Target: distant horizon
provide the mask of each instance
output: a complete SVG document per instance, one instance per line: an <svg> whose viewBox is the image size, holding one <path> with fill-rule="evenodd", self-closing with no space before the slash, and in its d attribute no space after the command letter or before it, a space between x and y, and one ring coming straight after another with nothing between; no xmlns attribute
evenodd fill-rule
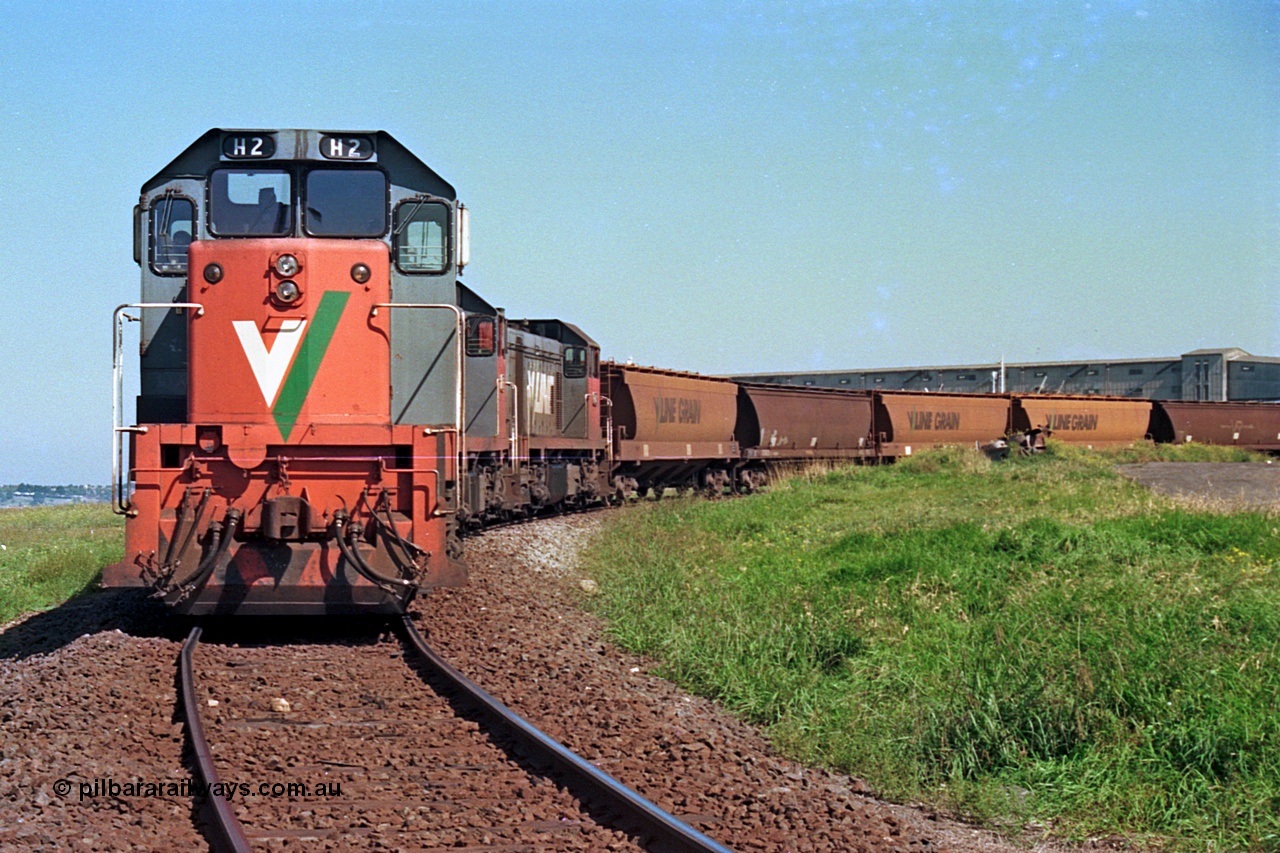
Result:
<svg viewBox="0 0 1280 853"><path fill-rule="evenodd" d="M112 498L112 486L108 484L48 484L25 482L0 484L0 510L47 505L58 505L66 503L109 503ZM25 488L38 490L34 492L18 491ZM18 499L29 499L22 502Z"/></svg>

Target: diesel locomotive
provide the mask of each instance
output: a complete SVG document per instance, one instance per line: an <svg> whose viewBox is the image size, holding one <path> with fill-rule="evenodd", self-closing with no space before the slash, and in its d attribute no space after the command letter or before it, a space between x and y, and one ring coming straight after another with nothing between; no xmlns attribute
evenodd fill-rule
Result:
<svg viewBox="0 0 1280 853"><path fill-rule="evenodd" d="M115 310L113 473L115 509L126 516L126 558L104 571L104 586L147 586L175 609L194 614L397 613L423 591L466 582L460 536L493 521L620 500L674 486L717 492L758 490L772 466L810 459L877 461L938 444L997 445L1014 434L1031 448L1047 435L1096 445L1162 438L1206 441L1280 448L1279 408L1162 410L1147 400L847 391L744 384L726 379L602 361L598 343L561 319L511 320L460 280L469 256L468 211L450 184L384 131L210 130L143 185L135 216L134 258L141 270L141 300ZM123 323L140 323L136 424L125 425Z"/></svg>

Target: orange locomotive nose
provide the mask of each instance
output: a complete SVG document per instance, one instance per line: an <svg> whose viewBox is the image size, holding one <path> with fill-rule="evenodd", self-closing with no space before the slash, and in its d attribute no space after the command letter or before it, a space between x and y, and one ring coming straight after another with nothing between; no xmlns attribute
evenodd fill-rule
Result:
<svg viewBox="0 0 1280 853"><path fill-rule="evenodd" d="M386 245L376 241L250 239L194 242L189 248L193 287L204 311L188 317L189 373L189 424L161 426L136 440L135 459L155 458L155 469L138 466L136 503L159 515L159 537L150 556L141 556L143 573L162 588L171 604L192 613L396 611L423 585L461 581L460 573L444 558L445 544L439 523L440 461L454 454L454 438L391 423L389 394L389 314L374 307L389 300L389 259Z"/></svg>
<svg viewBox="0 0 1280 853"><path fill-rule="evenodd" d="M459 271L466 262L466 211L450 185L385 132L212 129L143 185L135 216L135 256L141 275L140 313L138 425L125 428L117 310L114 476L118 510L126 515L126 559L103 573L108 586L151 585L171 606L193 613L320 613L401 610L419 590L464 580L456 534L464 397ZM127 476L122 466L125 440L130 443ZM402 304L392 307L393 280ZM450 309L452 316L420 309Z"/></svg>
<svg viewBox="0 0 1280 853"><path fill-rule="evenodd" d="M189 319L189 419L195 423L218 422L259 426L259 438L287 442L298 425L389 425L389 339L385 317L373 317L375 304L389 301L389 261L386 246L376 241L272 240L202 241L191 245L191 267L199 271L215 263L224 272L216 284L197 277L194 290L206 311ZM361 264L371 272L365 284L352 280L351 269Z"/></svg>

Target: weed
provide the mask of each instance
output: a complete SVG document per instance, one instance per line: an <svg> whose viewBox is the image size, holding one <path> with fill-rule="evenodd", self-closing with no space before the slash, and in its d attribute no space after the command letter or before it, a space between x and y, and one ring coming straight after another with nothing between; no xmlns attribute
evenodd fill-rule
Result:
<svg viewBox="0 0 1280 853"><path fill-rule="evenodd" d="M1114 474L1115 464L1136 458L1133 449L1092 454L1051 443L1048 454L993 464L977 453L955 450L917 456L899 465L817 471L792 476L769 492L741 501L643 505L624 512L587 552L587 565L603 592L593 600L623 643L665 661L666 673L766 727L776 742L794 756L858 774L884 794L902 799L923 798L959 812L999 822L1036 820L1068 838L1115 831L1162 839L1173 848L1280 848L1280 520L1270 514L1203 512L1162 499ZM1163 459L1205 458L1202 450L1159 450Z"/></svg>
<svg viewBox="0 0 1280 853"><path fill-rule="evenodd" d="M97 580L103 567L123 558L122 521L103 503L34 508L0 509L0 600L0 625L25 612L53 607L93 585Z"/></svg>

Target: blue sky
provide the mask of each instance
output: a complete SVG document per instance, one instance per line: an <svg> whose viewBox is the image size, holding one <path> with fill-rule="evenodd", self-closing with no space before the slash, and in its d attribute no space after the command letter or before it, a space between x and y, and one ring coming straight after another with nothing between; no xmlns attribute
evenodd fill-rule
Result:
<svg viewBox="0 0 1280 853"><path fill-rule="evenodd" d="M557 316L578 324L616 358L703 372L754 371L1172 355L1203 346L1239 346L1260 355L1280 355L1280 2L1273 0L1110 2L726 2L7 3L0 38L0 103L5 127L0 169L0 482L106 482L109 478L111 310L138 297L129 218L141 183L209 127L317 127L388 130L451 181L473 212L473 262L464 280L512 316Z"/></svg>

